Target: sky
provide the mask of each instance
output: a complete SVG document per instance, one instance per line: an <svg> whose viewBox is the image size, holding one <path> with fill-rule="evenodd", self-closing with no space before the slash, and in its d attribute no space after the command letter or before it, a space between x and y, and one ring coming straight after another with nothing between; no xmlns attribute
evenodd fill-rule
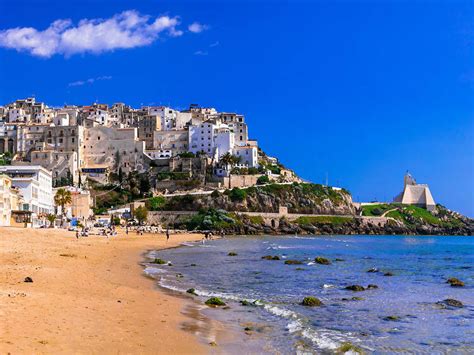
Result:
<svg viewBox="0 0 474 355"><path fill-rule="evenodd" d="M184 110L192 103L245 115L251 138L257 138L262 149L308 180L322 184L328 178L329 184L348 188L356 201L390 201L403 188L403 176L407 170L421 183L428 183L435 201L474 218L474 2L470 1L249 1L94 1L0 0L0 105L33 95L49 105L104 103L124 102L136 107L143 105L167 105Z"/></svg>

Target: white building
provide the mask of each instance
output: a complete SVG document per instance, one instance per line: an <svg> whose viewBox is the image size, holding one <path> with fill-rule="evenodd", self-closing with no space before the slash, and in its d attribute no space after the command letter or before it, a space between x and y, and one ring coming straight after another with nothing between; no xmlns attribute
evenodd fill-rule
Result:
<svg viewBox="0 0 474 355"><path fill-rule="evenodd" d="M25 123L29 121L31 116L31 115L27 113L24 109L18 108L14 108L16 109L10 109L8 112L8 122L12 123L15 122L21 122Z"/></svg>
<svg viewBox="0 0 474 355"><path fill-rule="evenodd" d="M95 109L90 111L87 117L87 119L91 120L103 126L108 126L111 122L111 120L109 120L109 116L108 111L103 109L95 108Z"/></svg>
<svg viewBox="0 0 474 355"><path fill-rule="evenodd" d="M225 125L221 125L221 127L216 129L215 132L214 142L215 148L215 158L218 162L220 158L227 153L232 153L232 150L235 144L235 140L234 139L235 135L234 134L229 127Z"/></svg>
<svg viewBox="0 0 474 355"><path fill-rule="evenodd" d="M189 126L189 151L193 153L203 152L212 157L214 154L214 138L215 134L214 132L217 127L214 123L208 121L196 126Z"/></svg>
<svg viewBox="0 0 474 355"><path fill-rule="evenodd" d="M404 178L404 188L402 192L394 198L394 202L405 204L414 205L425 208L430 211L434 211L436 204L432 196L428 185L424 184L417 184L414 178L407 172Z"/></svg>
<svg viewBox="0 0 474 355"><path fill-rule="evenodd" d="M43 214L49 214L54 212L54 208L52 184L52 177L51 172L40 166L0 166L0 174L8 175L12 180L12 185L19 189L24 201L22 208L22 210L33 212L33 218Z"/></svg>
<svg viewBox="0 0 474 355"><path fill-rule="evenodd" d="M235 146L233 150L233 155L234 155L240 158L240 165L242 165L246 167L258 167L258 148L255 146Z"/></svg>

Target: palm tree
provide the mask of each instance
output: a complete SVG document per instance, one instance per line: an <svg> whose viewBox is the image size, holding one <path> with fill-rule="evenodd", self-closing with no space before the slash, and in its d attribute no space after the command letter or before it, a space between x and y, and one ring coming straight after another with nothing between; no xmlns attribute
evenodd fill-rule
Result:
<svg viewBox="0 0 474 355"><path fill-rule="evenodd" d="M226 170L230 164L231 165L233 162L233 155L228 152L226 153L220 157L220 159L221 163L225 166Z"/></svg>
<svg viewBox="0 0 474 355"><path fill-rule="evenodd" d="M48 214L46 217L50 224L49 225L50 228L54 227L53 226L53 224L56 219L56 215L52 214Z"/></svg>
<svg viewBox="0 0 474 355"><path fill-rule="evenodd" d="M65 213L65 207L66 205L71 203L72 201L72 196L70 191L63 188L59 188L56 193L55 198L54 196L54 201L57 206L61 206L61 211L64 217Z"/></svg>

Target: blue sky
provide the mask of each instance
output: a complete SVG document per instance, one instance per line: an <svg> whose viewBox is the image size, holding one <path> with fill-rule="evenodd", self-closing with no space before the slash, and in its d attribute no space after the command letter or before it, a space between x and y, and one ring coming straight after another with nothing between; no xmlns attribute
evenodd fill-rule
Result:
<svg viewBox="0 0 474 355"><path fill-rule="evenodd" d="M258 139L263 149L307 179L322 183L327 172L330 184L348 187L356 200L389 200L401 190L404 172L408 169L421 183L429 183L436 202L474 217L474 2L388 1L346 1L266 2L234 1L207 2L189 1L0 1L0 66L0 104L33 95L51 105L124 102L133 105L164 104L183 109L192 103L245 114L250 127L250 136Z"/></svg>

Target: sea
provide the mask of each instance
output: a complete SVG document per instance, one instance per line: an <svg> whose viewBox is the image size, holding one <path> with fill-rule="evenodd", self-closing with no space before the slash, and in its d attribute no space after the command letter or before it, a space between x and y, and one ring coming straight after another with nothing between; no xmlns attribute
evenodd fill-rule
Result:
<svg viewBox="0 0 474 355"><path fill-rule="evenodd" d="M192 298L206 316L220 321L243 336L234 344L228 344L228 353L240 353L331 354L339 351L344 344L350 344L368 353L474 354L474 239L470 237L444 236L335 236L263 236L231 237L203 242L185 243L177 248L148 252L148 259L160 258L169 261L171 265L144 264L146 274L157 279L158 286ZM213 296L221 298L228 306L215 308L204 306L204 301ZM308 296L317 297L323 304L317 307L302 306L301 301ZM465 283L465 287L451 287L445 280L454 276ZM370 284L378 287L358 292L347 290L345 286L360 285L366 288ZM463 302L463 308L447 306L441 302L446 299L454 299ZM331 265L322 265L314 262L318 256L330 259ZM299 265L284 264L287 259L301 261ZM280 260L266 260L261 258L268 255L278 256ZM197 295L185 293L192 287Z"/></svg>

